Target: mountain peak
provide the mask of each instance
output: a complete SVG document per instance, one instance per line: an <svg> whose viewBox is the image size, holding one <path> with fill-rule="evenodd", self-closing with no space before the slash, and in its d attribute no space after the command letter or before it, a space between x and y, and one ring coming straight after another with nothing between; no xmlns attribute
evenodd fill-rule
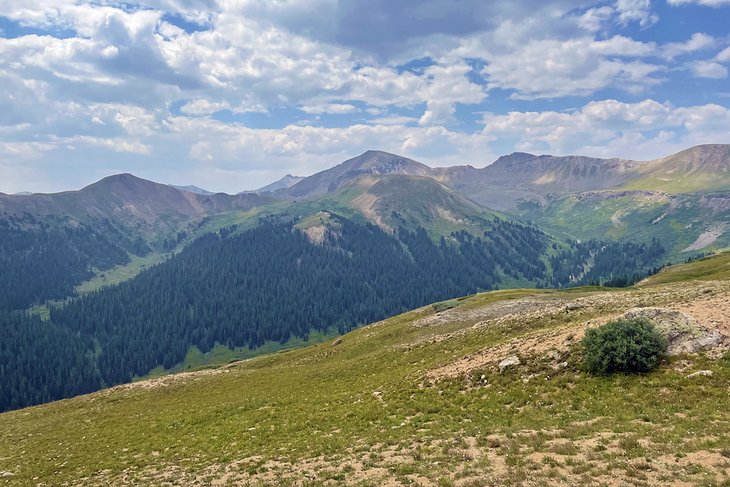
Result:
<svg viewBox="0 0 730 487"><path fill-rule="evenodd" d="M417 161L401 156L383 151L375 150L369 150L358 156L348 160L339 165L347 171L358 170L364 170L371 173L378 174L393 174L427 175L431 172L429 167Z"/></svg>
<svg viewBox="0 0 730 487"><path fill-rule="evenodd" d="M500 156L492 165L505 165L510 166L516 164L520 164L527 161L537 158L538 156L529 153L521 152L514 152L507 155Z"/></svg>
<svg viewBox="0 0 730 487"><path fill-rule="evenodd" d="M143 182L146 183L150 183L152 182L138 177L130 173L120 173L105 177L98 181L87 186L117 184L134 184Z"/></svg>
<svg viewBox="0 0 730 487"><path fill-rule="evenodd" d="M368 150L360 155L345 161L331 168L301 180L289 188L288 196L294 198L307 197L321 195L333 191L347 183L362 175L376 175L397 174L415 176L432 176L432 171L429 166L408 158L379 150Z"/></svg>

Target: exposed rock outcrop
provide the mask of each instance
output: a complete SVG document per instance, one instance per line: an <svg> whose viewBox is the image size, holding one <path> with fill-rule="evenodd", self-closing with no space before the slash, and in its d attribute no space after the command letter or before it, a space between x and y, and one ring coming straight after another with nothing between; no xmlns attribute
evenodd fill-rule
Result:
<svg viewBox="0 0 730 487"><path fill-rule="evenodd" d="M667 355L675 355L686 353L693 353L714 348L722 343L726 338L719 331L710 329L701 324L691 316L675 310L655 307L631 309L624 314L624 318L644 318L650 322L668 342Z"/></svg>

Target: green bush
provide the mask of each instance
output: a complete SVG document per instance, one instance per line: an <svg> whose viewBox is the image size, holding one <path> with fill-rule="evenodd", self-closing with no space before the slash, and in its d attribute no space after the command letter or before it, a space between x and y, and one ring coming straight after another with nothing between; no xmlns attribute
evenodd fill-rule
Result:
<svg viewBox="0 0 730 487"><path fill-rule="evenodd" d="M656 367L667 345L665 340L649 322L643 319L619 319L599 327L587 330L583 340L584 364L587 371L594 374L604 375L619 372L625 373L646 372Z"/></svg>

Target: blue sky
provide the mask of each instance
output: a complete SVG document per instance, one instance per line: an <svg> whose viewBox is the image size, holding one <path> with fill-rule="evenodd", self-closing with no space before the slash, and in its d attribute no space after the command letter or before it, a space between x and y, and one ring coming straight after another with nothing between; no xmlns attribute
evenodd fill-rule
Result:
<svg viewBox="0 0 730 487"><path fill-rule="evenodd" d="M193 184L230 193L261 186L288 173L308 175L369 149L387 150L434 165L487 165L500 155L514 151L644 159L657 158L700 143L730 143L730 0L617 0L597 3L574 0L545 1L421 0L151 0L140 2L54 0L0 1L0 192L51 191L78 188L112 173L125 172L172 184Z"/></svg>

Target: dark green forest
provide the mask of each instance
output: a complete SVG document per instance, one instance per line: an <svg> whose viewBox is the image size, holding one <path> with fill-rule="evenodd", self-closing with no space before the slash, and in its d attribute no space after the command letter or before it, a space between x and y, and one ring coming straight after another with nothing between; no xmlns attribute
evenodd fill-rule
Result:
<svg viewBox="0 0 730 487"><path fill-rule="evenodd" d="M423 228L391 235L373 225L356 223L333 215L334 222L321 244L313 244L293 223L266 219L253 229L242 232L233 227L200 237L172 258L145 271L132 280L73 299L61 308L53 309L49 323L20 313L0 315L0 380L0 411L69 396L132 380L160 365L168 368L181 362L192 345L207 353L217 342L232 347L259 347L267 341L286 342L291 336L306 339L311 331L346 330L437 301L498 287L508 278L540 285L570 285L592 279L609 280L624 272L648 268L661 253L660 245L574 244L560 251L550 238L535 227L498 219L480 236L458 231L434 243ZM594 267L577 281L575 277L588 258ZM618 266L608 267L609 259L626 260ZM31 300L48 296L38 291ZM62 277L54 277L54 284L66 282ZM557 256L545 260L549 251ZM6 311L15 307L8 301Z"/></svg>
<svg viewBox="0 0 730 487"><path fill-rule="evenodd" d="M139 238L132 239L116 229L107 219L91 223L68 222L52 218L41 220L28 215L22 217L5 216L0 221L0 310L24 309L47 300L61 299L74 294L74 287L79 283L92 277L94 268L103 270L129 262L129 253L145 256L150 250L146 243Z"/></svg>
<svg viewBox="0 0 730 487"><path fill-rule="evenodd" d="M617 287L624 287L635 283L649 274L657 272L661 268L659 264L664 256L666 251L657 239L653 238L649 244L629 242L610 242L595 240L580 242L573 241L569 242L570 247L549 258L550 265L553 270L549 283L550 287L563 287L571 285L603 285Z"/></svg>

